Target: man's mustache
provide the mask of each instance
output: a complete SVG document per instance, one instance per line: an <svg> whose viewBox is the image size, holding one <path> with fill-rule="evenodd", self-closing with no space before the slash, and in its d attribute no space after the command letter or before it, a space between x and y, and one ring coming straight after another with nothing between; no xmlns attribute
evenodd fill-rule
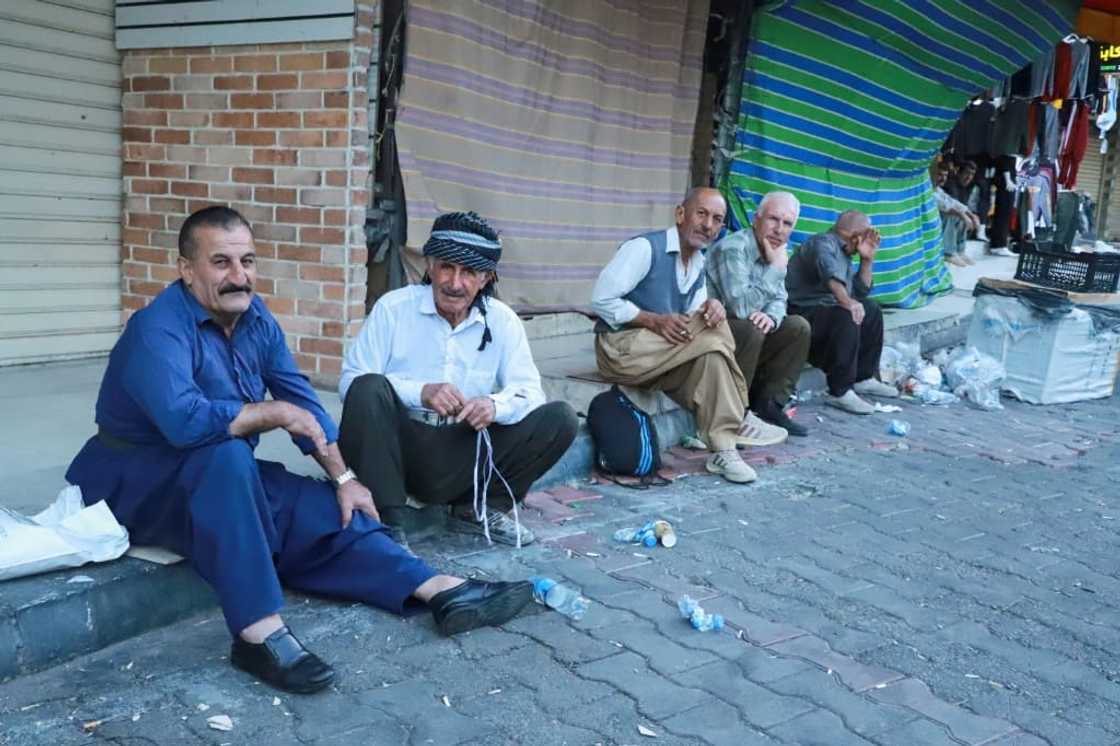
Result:
<svg viewBox="0 0 1120 746"><path fill-rule="evenodd" d="M252 284L236 285L231 285L222 286L219 290L220 295L236 293L244 293L248 294L252 292Z"/></svg>
<svg viewBox="0 0 1120 746"><path fill-rule="evenodd" d="M462 290L454 290L446 288L440 288L440 290L444 295L455 298L463 298L467 297L467 293Z"/></svg>

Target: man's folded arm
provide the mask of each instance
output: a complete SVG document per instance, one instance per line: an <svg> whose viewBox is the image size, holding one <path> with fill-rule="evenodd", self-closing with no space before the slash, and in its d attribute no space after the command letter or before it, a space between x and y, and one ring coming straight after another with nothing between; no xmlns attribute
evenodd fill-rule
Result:
<svg viewBox="0 0 1120 746"><path fill-rule="evenodd" d="M747 319L753 311L758 310L759 296L750 285L748 258L742 238L735 234L721 240L719 253L713 261L714 268L723 302L728 315L736 319Z"/></svg>
<svg viewBox="0 0 1120 746"><path fill-rule="evenodd" d="M216 443L233 438L229 425L238 417L245 403L239 400L214 400L207 397L193 379L191 343L170 329L158 328L141 330L124 366L123 383L129 395L173 447L184 449Z"/></svg>
<svg viewBox="0 0 1120 746"><path fill-rule="evenodd" d="M264 383L275 400L283 401L310 412L319 423L328 443L335 443L338 438L338 427L323 407L319 398L305 375L300 372L288 348L282 331L275 320L270 320L267 363L263 375ZM305 454L313 453L316 449L314 444L310 439L303 436L292 435L292 441ZM268 429L283 426L279 424L272 424Z"/></svg>
<svg viewBox="0 0 1120 746"><path fill-rule="evenodd" d="M502 332L510 341L498 370L497 381L498 391L490 396L495 406L495 423L505 425L518 423L533 410L545 403L546 398L541 385L539 372L532 357L531 351L523 326L514 318Z"/></svg>

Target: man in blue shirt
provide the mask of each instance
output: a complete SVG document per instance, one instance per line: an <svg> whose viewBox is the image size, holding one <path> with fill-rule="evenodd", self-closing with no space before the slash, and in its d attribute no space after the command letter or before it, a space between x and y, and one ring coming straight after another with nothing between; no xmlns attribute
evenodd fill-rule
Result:
<svg viewBox="0 0 1120 746"><path fill-rule="evenodd" d="M278 613L284 602L280 583L307 592L363 602L401 613L409 603L426 602L445 635L503 622L515 615L530 598L530 583L483 583L442 575L392 541L384 530L368 489L346 467L336 443L338 431L288 351L281 328L252 289L257 278L252 228L238 212L224 207L208 207L190 216L179 231L179 279L132 317L111 354L96 406L97 435L88 441L67 470L67 480L80 487L88 504L104 499L136 543L160 545L187 557L201 576L214 587L233 638L230 663L279 688L306 694L333 682L334 671L293 637ZM299 448L317 460L334 484L288 473L281 464L253 459L260 432L284 428Z"/></svg>

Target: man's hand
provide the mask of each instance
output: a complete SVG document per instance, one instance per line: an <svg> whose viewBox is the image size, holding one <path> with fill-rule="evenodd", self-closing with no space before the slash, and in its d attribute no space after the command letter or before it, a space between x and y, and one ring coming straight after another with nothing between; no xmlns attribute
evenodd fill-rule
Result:
<svg viewBox="0 0 1120 746"><path fill-rule="evenodd" d="M966 214L968 223L969 221L972 231L978 231L980 227L980 221L979 216L969 210Z"/></svg>
<svg viewBox="0 0 1120 746"><path fill-rule="evenodd" d="M865 317L866 310L860 301L852 300L846 309L850 312L854 322L857 326L861 324Z"/></svg>
<svg viewBox="0 0 1120 746"><path fill-rule="evenodd" d="M726 311L720 301L713 298L709 298L702 304L698 310L701 314L707 328L714 328L726 319Z"/></svg>
<svg viewBox="0 0 1120 746"><path fill-rule="evenodd" d="M772 242L764 238L760 247L765 262L769 265L780 269L787 266L789 258L786 245L773 245Z"/></svg>
<svg viewBox="0 0 1120 746"><path fill-rule="evenodd" d="M424 407L434 411L440 416L447 417L457 415L464 407L467 401L460 391L453 385L449 383L432 383L423 385L421 392L421 402Z"/></svg>
<svg viewBox="0 0 1120 746"><path fill-rule="evenodd" d="M881 239L879 232L872 228L868 228L856 237L856 251L863 260L869 261L873 260L879 248Z"/></svg>
<svg viewBox="0 0 1120 746"><path fill-rule="evenodd" d="M688 328L689 321L687 316L679 314L650 314L646 324L646 328L658 334L672 344L685 344L691 340L691 335Z"/></svg>
<svg viewBox="0 0 1120 746"><path fill-rule="evenodd" d="M355 510L361 511L371 518L380 521L379 513L376 508L370 491L358 481L353 479L338 487L336 491L341 513L342 527L347 528L350 524Z"/></svg>
<svg viewBox="0 0 1120 746"><path fill-rule="evenodd" d="M772 318L768 315L760 311L755 311L750 314L748 318L763 334L767 334L775 328L775 324Z"/></svg>
<svg viewBox="0 0 1120 746"><path fill-rule="evenodd" d="M295 405L284 402L280 402L286 405L284 412L284 418L280 426L293 436L304 436L311 440L314 446L316 454L323 454L327 448L326 436L319 422L311 412Z"/></svg>
<svg viewBox="0 0 1120 746"><path fill-rule="evenodd" d="M476 397L467 401L456 418L457 422L466 422L476 431L483 430L493 422L496 415L496 409L494 401L489 397Z"/></svg>

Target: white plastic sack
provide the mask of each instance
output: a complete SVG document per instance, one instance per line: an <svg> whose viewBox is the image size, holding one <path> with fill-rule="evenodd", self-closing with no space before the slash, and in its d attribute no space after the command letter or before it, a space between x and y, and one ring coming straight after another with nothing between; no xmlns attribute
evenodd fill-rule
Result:
<svg viewBox="0 0 1120 746"><path fill-rule="evenodd" d="M0 581L93 562L104 562L121 556L129 547L128 532L117 521L104 501L85 507L78 486L68 486L61 491L54 502L47 509L32 517L27 517L0 506Z"/></svg>
<svg viewBox="0 0 1120 746"><path fill-rule="evenodd" d="M946 377L948 385L957 395L984 410L994 410L1003 409L1000 399L1000 388L1007 374L1003 365L996 359L980 352L974 347L966 347L956 353L946 366Z"/></svg>

